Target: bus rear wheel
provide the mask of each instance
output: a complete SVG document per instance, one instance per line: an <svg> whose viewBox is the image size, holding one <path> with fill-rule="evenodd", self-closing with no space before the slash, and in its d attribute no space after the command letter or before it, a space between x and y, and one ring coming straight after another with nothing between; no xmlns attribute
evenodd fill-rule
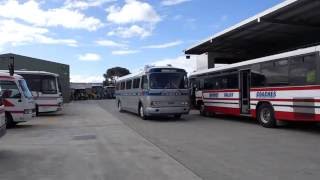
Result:
<svg viewBox="0 0 320 180"><path fill-rule="evenodd" d="M274 115L274 111L271 105L265 103L261 105L258 108L257 114L257 118L260 124L264 127L268 128L272 128L276 127L276 120Z"/></svg>

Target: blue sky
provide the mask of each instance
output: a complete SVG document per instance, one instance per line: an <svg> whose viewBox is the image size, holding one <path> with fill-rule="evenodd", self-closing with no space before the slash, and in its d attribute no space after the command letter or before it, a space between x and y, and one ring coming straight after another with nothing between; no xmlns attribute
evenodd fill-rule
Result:
<svg viewBox="0 0 320 180"><path fill-rule="evenodd" d="M147 64L154 64L159 65L168 63L185 68L189 71L193 70L195 66L194 59L185 61L183 50L208 37L283 1L281 0L266 0L262 1L242 0L135 0L71 0L31 1L1 0L0 5L0 52L5 53L9 52L69 64L71 71L71 80L75 82L84 82L101 81L103 73L110 67L121 66L133 71L140 69Z"/></svg>

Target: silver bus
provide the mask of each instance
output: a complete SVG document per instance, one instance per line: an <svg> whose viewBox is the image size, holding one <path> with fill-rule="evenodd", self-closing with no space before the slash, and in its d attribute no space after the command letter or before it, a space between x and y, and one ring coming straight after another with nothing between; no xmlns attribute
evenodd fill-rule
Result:
<svg viewBox="0 0 320 180"><path fill-rule="evenodd" d="M125 110L138 114L143 119L153 116L172 115L176 118L180 118L182 114L188 114L190 110L189 93L187 78L187 74L185 70L169 66L159 67L151 66L146 66L143 71L135 74L131 74L117 79L116 84L116 101L118 109L121 112Z"/></svg>

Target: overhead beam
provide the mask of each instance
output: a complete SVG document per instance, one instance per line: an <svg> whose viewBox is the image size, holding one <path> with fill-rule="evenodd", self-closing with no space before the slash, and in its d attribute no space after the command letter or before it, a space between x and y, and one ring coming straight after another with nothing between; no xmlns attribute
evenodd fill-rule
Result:
<svg viewBox="0 0 320 180"><path fill-rule="evenodd" d="M270 23L274 24L278 24L292 26L300 27L305 28L320 29L320 25L316 24L313 24L301 22L297 22L286 20L272 19L264 18L260 18L256 21L261 22Z"/></svg>

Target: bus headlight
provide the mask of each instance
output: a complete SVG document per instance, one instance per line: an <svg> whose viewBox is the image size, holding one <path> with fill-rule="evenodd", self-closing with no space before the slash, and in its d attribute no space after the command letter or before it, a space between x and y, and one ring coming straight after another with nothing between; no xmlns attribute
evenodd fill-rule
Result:
<svg viewBox="0 0 320 180"><path fill-rule="evenodd" d="M151 104L151 106L160 106L161 102L160 104L160 101L152 101Z"/></svg>
<svg viewBox="0 0 320 180"><path fill-rule="evenodd" d="M185 105L186 106L190 104L186 101L182 102L181 101L181 105Z"/></svg>
<svg viewBox="0 0 320 180"><path fill-rule="evenodd" d="M24 114L32 114L32 109L25 109L24 112Z"/></svg>

